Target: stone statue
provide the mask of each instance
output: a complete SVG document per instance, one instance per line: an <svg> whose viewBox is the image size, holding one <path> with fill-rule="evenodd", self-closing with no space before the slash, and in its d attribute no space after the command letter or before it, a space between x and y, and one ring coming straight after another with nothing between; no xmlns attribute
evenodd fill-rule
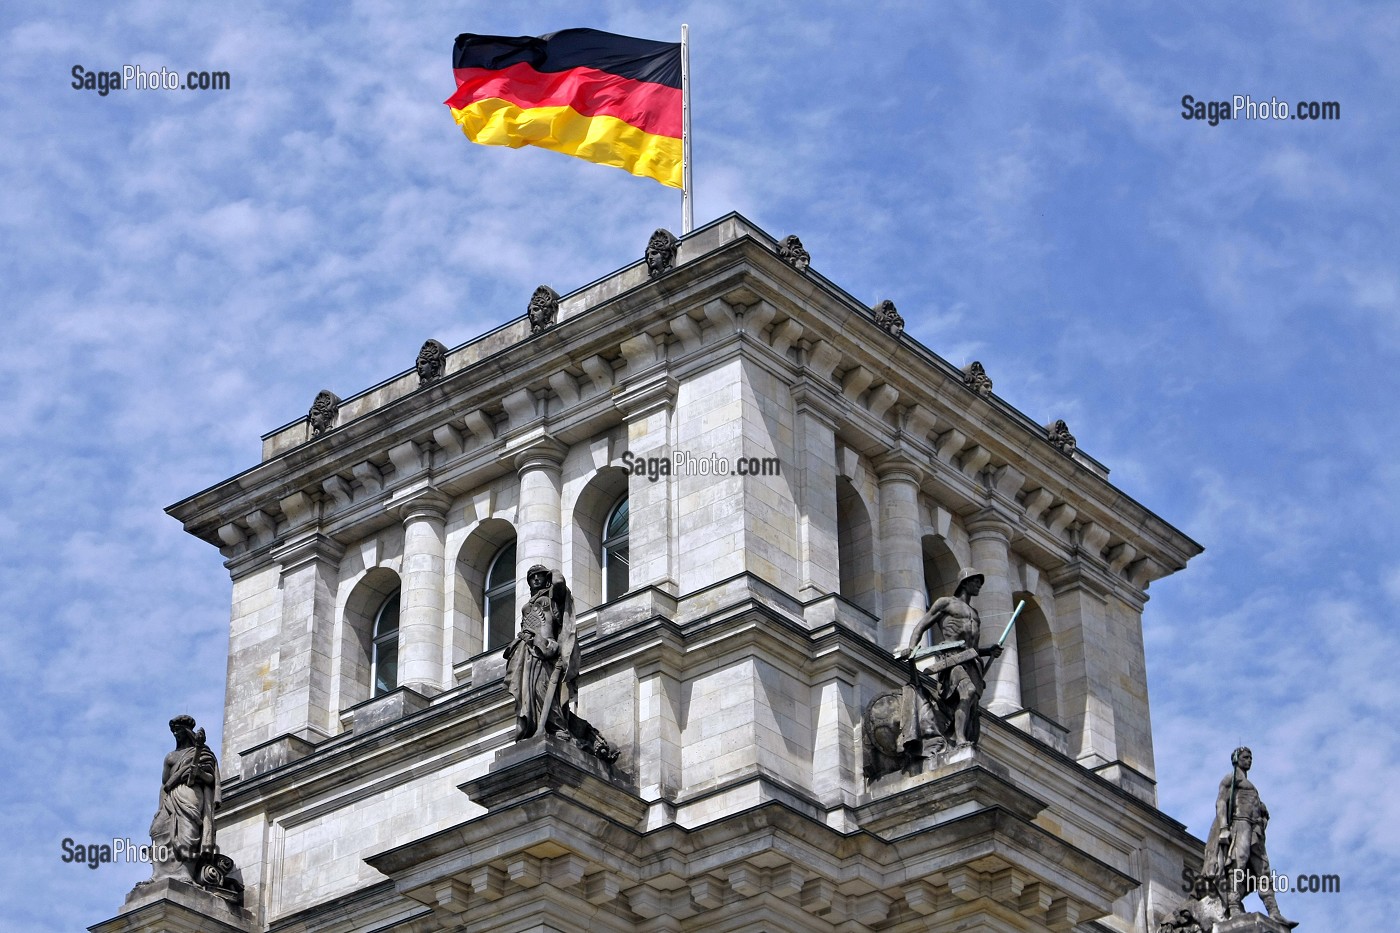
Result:
<svg viewBox="0 0 1400 933"><path fill-rule="evenodd" d="M926 631L934 631L933 661L923 665L922 672L910 661L910 680L901 693L878 696L867 709L863 726L867 780L905 767L920 758L934 758L952 750L975 746L980 736L980 699L985 689L985 674L991 662L1003 652L999 645L980 647L980 616L970 601L979 593L985 577L973 568L963 568L953 596L938 598L915 626L908 645L895 653L896 658L912 659Z"/></svg>
<svg viewBox="0 0 1400 933"><path fill-rule="evenodd" d="M562 576L541 565L533 565L525 575L531 596L522 610L521 628L505 652L507 663L507 686L515 704L517 741L547 736L571 741L609 763L620 753L575 712L580 653L574 621L573 597Z"/></svg>
<svg viewBox="0 0 1400 933"><path fill-rule="evenodd" d="M1212 933L1217 924L1226 919L1225 906L1212 886L1212 880L1197 875L1193 889L1193 896L1178 907L1175 911L1159 920L1155 933Z"/></svg>
<svg viewBox="0 0 1400 933"><path fill-rule="evenodd" d="M420 386L426 385L439 379L444 375L446 362L447 347L435 339L430 339L423 344L416 359L415 368L419 377Z"/></svg>
<svg viewBox="0 0 1400 933"><path fill-rule="evenodd" d="M983 397L990 395L993 388L993 382L987 374L983 365L980 361L974 361L962 370L964 384Z"/></svg>
<svg viewBox="0 0 1400 933"><path fill-rule="evenodd" d="M1075 437L1070 433L1065 421L1061 419L1046 427L1048 441L1063 453L1071 456L1077 448Z"/></svg>
<svg viewBox="0 0 1400 933"><path fill-rule="evenodd" d="M165 757L158 809L150 827L153 873L148 882L170 879L194 883L220 896L241 904L242 884L230 874L236 869L231 859L218 853L213 815L220 804L220 782L216 755L207 747L204 729L195 729L195 720L187 715L178 715L169 722L177 747Z"/></svg>
<svg viewBox="0 0 1400 933"><path fill-rule="evenodd" d="M539 334L554 324L558 314L560 297L553 289L546 285L540 285L535 290L529 302L527 313L531 328L532 335Z"/></svg>
<svg viewBox="0 0 1400 933"><path fill-rule="evenodd" d="M318 437L325 433L335 422L341 402L340 398L328 390L322 390L317 394L308 413L308 420L312 437Z"/></svg>
<svg viewBox="0 0 1400 933"><path fill-rule="evenodd" d="M1231 753L1232 771L1220 781L1215 818L1207 837L1201 876L1213 879L1218 890L1223 892L1227 917L1243 913L1242 903L1248 887L1256 887L1272 921L1290 930L1298 924L1283 917L1271 886L1272 877L1265 845L1265 835L1269 814L1248 774L1252 764L1252 751L1244 746Z"/></svg>
<svg viewBox="0 0 1400 933"><path fill-rule="evenodd" d="M922 738L931 713L933 722L943 725L940 731L945 739L951 738L956 747L965 747L975 744L980 734L979 701L985 689L985 674L990 662L1001 654L1001 646L980 647L980 616L970 603L983 586L984 576L972 568L964 568L953 596L937 599L916 625L906 649L896 656L910 657L917 648L925 633L931 629L935 632L935 645L949 645L949 652L957 652L947 660L961 659L947 665L934 664L936 690L928 691L921 680L919 685L923 698L917 706L919 717L906 720L903 740L907 744Z"/></svg>
<svg viewBox="0 0 1400 933"><path fill-rule="evenodd" d="M578 673L579 654L573 619L573 597L561 576L535 564L526 574L531 596L522 610L521 628L505 653L508 663L507 683L517 710L516 739L530 738L540 734L567 731L566 713L572 701Z"/></svg>
<svg viewBox="0 0 1400 933"><path fill-rule="evenodd" d="M891 300L884 299L872 308L876 324L897 338L904 331L904 320Z"/></svg>
<svg viewBox="0 0 1400 933"><path fill-rule="evenodd" d="M810 255L796 235L789 235L781 241L777 249L778 256L799 272L804 272L810 267Z"/></svg>
<svg viewBox="0 0 1400 933"><path fill-rule="evenodd" d="M649 274L652 278L656 278L668 271L674 264L677 255L679 240L669 231L659 227L650 237L645 253L645 259Z"/></svg>

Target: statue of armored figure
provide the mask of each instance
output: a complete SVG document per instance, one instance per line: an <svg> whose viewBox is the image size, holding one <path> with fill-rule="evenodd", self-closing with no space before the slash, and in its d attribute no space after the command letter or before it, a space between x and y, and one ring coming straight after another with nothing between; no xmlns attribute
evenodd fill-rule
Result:
<svg viewBox="0 0 1400 933"><path fill-rule="evenodd" d="M149 882L169 879L193 883L225 899L241 904L243 885L234 875L236 869L232 859L218 853L213 815L220 804L220 780L216 756L207 746L205 733L189 715L178 715L169 722L177 747L165 757L158 809L150 828L153 871Z"/></svg>
<svg viewBox="0 0 1400 933"><path fill-rule="evenodd" d="M896 657L912 657L925 633L933 629L937 645L944 645L946 663L934 662L925 672L933 671L933 690L922 677L913 683L919 701L910 704L913 715L905 719L903 740L906 746L927 737L936 737L957 747L967 747L975 744L980 734L980 699L985 690L985 675L990 662L1001 654L1001 646L980 647L980 616L970 602L981 590L985 577L975 569L964 568L953 596L937 599L914 628L907 646Z"/></svg>
<svg viewBox="0 0 1400 933"><path fill-rule="evenodd" d="M572 741L586 751L607 762L615 761L620 752L575 712L580 655L575 625L573 597L561 574L552 572L542 565L533 565L526 574L531 596L522 609L521 628L505 652L507 663L507 687L515 703L517 740L525 740L545 736Z"/></svg>
<svg viewBox="0 0 1400 933"><path fill-rule="evenodd" d="M895 653L897 658L910 660L910 680L901 693L878 696L867 708L864 722L865 774L871 780L909 765L921 758L934 758L953 750L973 747L980 737L980 702L989 665L1002 651L1000 645L980 646L981 620L971 601L980 591L985 577L973 568L963 568L953 595L936 600L912 630L908 645ZM934 644L929 650L918 647L928 631L934 632ZM914 662L921 656L927 662L917 669Z"/></svg>

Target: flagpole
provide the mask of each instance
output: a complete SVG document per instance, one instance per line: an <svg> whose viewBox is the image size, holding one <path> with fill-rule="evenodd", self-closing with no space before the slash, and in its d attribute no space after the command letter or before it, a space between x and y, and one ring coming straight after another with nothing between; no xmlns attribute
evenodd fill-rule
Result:
<svg viewBox="0 0 1400 933"><path fill-rule="evenodd" d="M692 144L688 36L688 25L681 25L681 73L682 95L682 173L683 177L682 220L682 235L691 233L693 225L692 150Z"/></svg>

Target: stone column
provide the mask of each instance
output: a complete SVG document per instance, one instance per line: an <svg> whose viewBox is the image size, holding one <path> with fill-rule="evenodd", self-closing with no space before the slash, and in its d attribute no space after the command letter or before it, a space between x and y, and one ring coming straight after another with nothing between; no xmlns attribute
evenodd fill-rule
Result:
<svg viewBox="0 0 1400 933"><path fill-rule="evenodd" d="M995 511L989 509L975 515L967 521L973 567L984 575L985 581L979 595L973 600L982 618L982 642L984 646L992 644L999 638L1013 610L1010 582L1009 540L1012 529L1011 523ZM1014 630L1007 638L1000 658L993 662L989 670L983 705L996 715L1005 716L1022 709L1020 670L1016 639Z"/></svg>
<svg viewBox="0 0 1400 933"><path fill-rule="evenodd" d="M312 742L338 731L330 707L335 588L343 546L323 534L314 533L285 544L274 556L281 566L280 588L281 596L274 737L289 734Z"/></svg>
<svg viewBox="0 0 1400 933"><path fill-rule="evenodd" d="M881 644L891 650L906 646L910 634L927 607L927 594L924 586L921 535L917 495L922 471L914 461L901 453L895 452L875 461L879 490L880 579L882 616L881 625Z"/></svg>
<svg viewBox="0 0 1400 933"><path fill-rule="evenodd" d="M404 525L404 550L401 579L399 654L399 684L430 696L446 688L447 675L444 669L445 595L445 522L449 499L435 489L427 488L414 494L398 506Z"/></svg>
<svg viewBox="0 0 1400 933"><path fill-rule="evenodd" d="M514 459L519 479L519 493L516 528L517 538L517 606L523 606L529 599L527 572L532 565L541 564L551 571L562 571L562 464L568 448L551 437L543 436L515 452Z"/></svg>

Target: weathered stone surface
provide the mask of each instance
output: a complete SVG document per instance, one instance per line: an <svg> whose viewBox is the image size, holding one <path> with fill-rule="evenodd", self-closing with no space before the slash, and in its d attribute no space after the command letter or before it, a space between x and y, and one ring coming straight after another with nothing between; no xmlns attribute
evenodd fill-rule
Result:
<svg viewBox="0 0 1400 933"><path fill-rule="evenodd" d="M315 745L301 737L293 735L284 735L241 752L242 764L241 773L250 777L291 763L305 757L314 751Z"/></svg>
<svg viewBox="0 0 1400 933"><path fill-rule="evenodd" d="M128 895L121 912L117 916L87 928L92 933L251 933L259 928L252 913L192 883L175 879L163 879L138 886Z"/></svg>
<svg viewBox="0 0 1400 933"><path fill-rule="evenodd" d="M400 720L407 716L427 708L430 702L428 697L408 687L401 687L361 703L349 710L353 723L352 727L356 734L363 734L369 730Z"/></svg>

